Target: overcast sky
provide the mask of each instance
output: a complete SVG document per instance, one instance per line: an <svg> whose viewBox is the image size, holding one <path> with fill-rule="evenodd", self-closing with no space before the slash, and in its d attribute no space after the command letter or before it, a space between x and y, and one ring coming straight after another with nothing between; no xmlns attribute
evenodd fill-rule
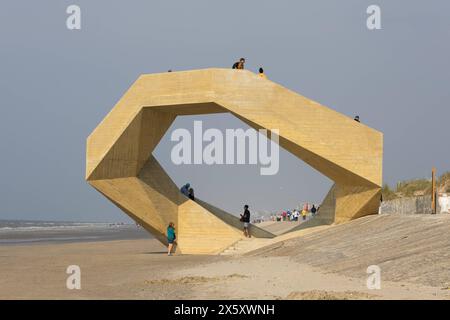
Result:
<svg viewBox="0 0 450 320"><path fill-rule="evenodd" d="M384 181L392 185L398 180L430 176L431 167L435 165L440 173L450 169L450 61L450 4L449 0L417 1L316 0L306 1L220 1L202 0L178 1L44 0L38 1L4 0L0 6L0 219L31 219L99 221L126 221L125 215L84 181L86 138L140 74L212 67L229 67L240 56L247 58L246 68L255 71L262 65L270 79L351 117L358 113L364 123L384 133ZM279 174L275 176L260 176L257 166L174 166L169 160L172 144L167 135L154 153L178 185L190 181L199 197L234 213L239 212L245 202L255 211L292 208L304 201L320 202L332 182L285 151L281 153ZM228 128L246 127L239 120L227 115L179 118L172 127L192 128L194 119L203 119L205 127ZM382 11L382 30L369 31L366 26L366 9L371 4L378 4ZM74 3L81 7L81 30L67 30L66 25L66 7Z"/></svg>

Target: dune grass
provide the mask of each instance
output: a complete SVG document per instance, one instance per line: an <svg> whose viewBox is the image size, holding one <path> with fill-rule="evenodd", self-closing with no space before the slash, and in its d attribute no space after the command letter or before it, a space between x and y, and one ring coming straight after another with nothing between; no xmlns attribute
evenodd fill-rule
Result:
<svg viewBox="0 0 450 320"><path fill-rule="evenodd" d="M391 188L388 184L385 184L382 189L383 199L386 200L390 200L403 197L410 197L418 195L431 195L432 190L431 179L423 179L414 179L402 181L398 182L395 188ZM437 179L437 192L450 192L450 171L448 171L443 174Z"/></svg>

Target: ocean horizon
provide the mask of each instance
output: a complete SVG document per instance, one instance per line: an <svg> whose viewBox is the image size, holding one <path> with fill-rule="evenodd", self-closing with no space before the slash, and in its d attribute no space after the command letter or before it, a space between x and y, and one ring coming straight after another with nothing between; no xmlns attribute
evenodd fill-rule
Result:
<svg viewBox="0 0 450 320"><path fill-rule="evenodd" d="M98 241L123 240L153 238L146 230L132 222L85 222L41 220L22 220L0 219L0 245L40 244Z"/></svg>

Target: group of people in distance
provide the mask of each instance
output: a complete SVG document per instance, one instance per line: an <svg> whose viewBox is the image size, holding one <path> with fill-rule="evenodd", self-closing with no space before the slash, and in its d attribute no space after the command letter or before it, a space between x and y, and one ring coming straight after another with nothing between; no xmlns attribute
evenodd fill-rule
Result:
<svg viewBox="0 0 450 320"><path fill-rule="evenodd" d="M279 214L271 215L271 221L298 221L300 216L301 216L303 221L305 221L309 213L310 213L313 218L317 213L320 207L321 206L317 207L313 204L310 208L308 203L307 203L304 205L302 210L298 210L296 209L283 211Z"/></svg>

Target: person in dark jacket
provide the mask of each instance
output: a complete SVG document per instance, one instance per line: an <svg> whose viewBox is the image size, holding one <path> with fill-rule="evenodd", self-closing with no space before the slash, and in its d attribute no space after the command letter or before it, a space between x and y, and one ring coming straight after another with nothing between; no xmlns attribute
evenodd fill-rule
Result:
<svg viewBox="0 0 450 320"><path fill-rule="evenodd" d="M188 196L191 200L195 201L194 190L193 188L189 188L189 192Z"/></svg>
<svg viewBox="0 0 450 320"><path fill-rule="evenodd" d="M189 196L189 193L190 183L187 183L181 187L180 192L187 197Z"/></svg>
<svg viewBox="0 0 450 320"><path fill-rule="evenodd" d="M244 69L245 59L246 58L240 58L240 60L239 61L234 63L232 67L232 69Z"/></svg>
<svg viewBox="0 0 450 320"><path fill-rule="evenodd" d="M314 204L311 209L312 216L315 216L316 214L317 209L316 208Z"/></svg>
<svg viewBox="0 0 450 320"><path fill-rule="evenodd" d="M241 221L243 222L244 226L243 228L244 236L249 238L251 237L249 232L250 218L250 211L248 210L249 206L245 204L244 209L244 213L240 215L241 217Z"/></svg>

